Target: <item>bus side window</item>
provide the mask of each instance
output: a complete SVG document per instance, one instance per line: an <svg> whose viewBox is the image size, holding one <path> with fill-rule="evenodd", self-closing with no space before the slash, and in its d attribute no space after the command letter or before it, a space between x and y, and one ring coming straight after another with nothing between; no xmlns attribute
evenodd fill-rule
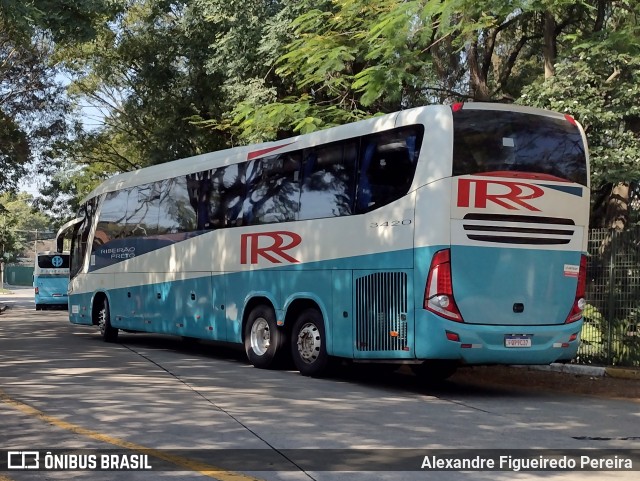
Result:
<svg viewBox="0 0 640 481"><path fill-rule="evenodd" d="M125 233L127 205L129 193L128 189L107 193L104 199L92 248L92 251L114 239L123 237Z"/></svg>
<svg viewBox="0 0 640 481"><path fill-rule="evenodd" d="M144 237L154 235L158 229L158 210L157 205L158 195L154 183L150 183L131 188L128 198L126 222L126 235L132 237Z"/></svg>
<svg viewBox="0 0 640 481"><path fill-rule="evenodd" d="M301 151L294 151L262 158L247 163L246 176L246 193L243 206L244 223L249 224L260 224L292 221L296 219L298 214L300 198L300 165Z"/></svg>
<svg viewBox="0 0 640 481"><path fill-rule="evenodd" d="M353 140L348 140L333 143L310 149L305 150L303 183L301 188L299 220L351 215L353 210L355 186L355 170L357 155L357 142Z"/></svg>
<svg viewBox="0 0 640 481"><path fill-rule="evenodd" d="M414 176L421 143L421 134L416 133L415 128L403 128L370 136L364 139L358 181L356 212L361 213L370 211L388 204L398 199L407 193Z"/></svg>
<svg viewBox="0 0 640 481"><path fill-rule="evenodd" d="M241 164L236 164L225 167L223 173L220 178L221 183L219 187L220 193L220 203L221 211L220 215L222 226L227 227L239 226L243 224L242 208L244 200L246 187L245 174L247 166L245 162Z"/></svg>
<svg viewBox="0 0 640 481"><path fill-rule="evenodd" d="M191 179L190 195L192 199L192 205L196 204L197 212L197 230L216 229L242 224L242 205L244 198L244 165L232 164L192 175L199 180Z"/></svg>
<svg viewBox="0 0 640 481"><path fill-rule="evenodd" d="M189 176L182 176L162 181L158 188L159 192L159 197L158 234L172 234L190 232L196 230L196 211L193 206L190 199L188 186Z"/></svg>

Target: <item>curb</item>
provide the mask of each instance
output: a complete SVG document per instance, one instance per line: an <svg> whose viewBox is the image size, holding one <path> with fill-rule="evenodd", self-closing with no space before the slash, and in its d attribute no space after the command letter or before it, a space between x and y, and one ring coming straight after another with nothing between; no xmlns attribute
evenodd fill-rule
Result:
<svg viewBox="0 0 640 481"><path fill-rule="evenodd" d="M625 379L640 380L640 370L631 368L627 368L607 367L605 369L607 377L608 376L621 379Z"/></svg>
<svg viewBox="0 0 640 481"><path fill-rule="evenodd" d="M597 366L590 366L573 364L553 363L549 365L520 365L515 367L522 367L536 370L557 372L566 373L577 375L596 377L602 377L606 376L621 379L640 380L640 370L632 368L607 367Z"/></svg>
<svg viewBox="0 0 640 481"><path fill-rule="evenodd" d="M546 371L559 372L580 375L595 377L603 377L605 374L605 367L590 366L571 364L557 363L553 363L549 365L522 366L524 367L528 367L532 369Z"/></svg>

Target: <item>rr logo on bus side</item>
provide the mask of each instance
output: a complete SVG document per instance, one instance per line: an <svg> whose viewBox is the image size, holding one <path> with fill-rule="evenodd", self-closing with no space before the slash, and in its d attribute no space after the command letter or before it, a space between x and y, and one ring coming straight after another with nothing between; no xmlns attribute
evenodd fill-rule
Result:
<svg viewBox="0 0 640 481"><path fill-rule="evenodd" d="M537 185L526 183L499 180L501 181L480 179L458 179L458 192L457 207L487 208L487 204L491 202L507 209L514 210L520 210L524 209L532 211L541 211L526 201L544 196L544 190ZM472 197L472 189L474 193Z"/></svg>
<svg viewBox="0 0 640 481"><path fill-rule="evenodd" d="M257 264L260 256L272 263L281 263L285 261L293 263L299 263L299 261L284 251L289 250L297 246L301 243L302 239L298 234L287 231L274 231L268 232L241 234L241 264Z"/></svg>

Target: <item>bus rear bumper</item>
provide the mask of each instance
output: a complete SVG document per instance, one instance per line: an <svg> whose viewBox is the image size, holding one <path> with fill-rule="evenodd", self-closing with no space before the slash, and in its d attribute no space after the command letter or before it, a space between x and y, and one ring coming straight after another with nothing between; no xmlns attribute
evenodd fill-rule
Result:
<svg viewBox="0 0 640 481"><path fill-rule="evenodd" d="M38 305L68 305L68 298L65 296L58 296L56 297L35 297L34 302Z"/></svg>
<svg viewBox="0 0 640 481"><path fill-rule="evenodd" d="M425 312L425 317L416 321L416 357L420 359L448 359L457 360L463 364L548 364L558 361L570 360L576 355L580 342L580 336L583 320L568 324L544 325L479 325L460 323L446 320Z"/></svg>
<svg viewBox="0 0 640 481"><path fill-rule="evenodd" d="M74 295L69 296L69 319L72 324L87 325L92 325L93 321L91 315L91 304L92 296L91 292L86 294Z"/></svg>

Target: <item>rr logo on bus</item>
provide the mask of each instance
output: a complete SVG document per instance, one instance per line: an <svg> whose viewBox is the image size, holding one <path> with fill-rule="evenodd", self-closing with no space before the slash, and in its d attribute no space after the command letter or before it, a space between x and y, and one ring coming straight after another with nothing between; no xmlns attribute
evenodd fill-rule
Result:
<svg viewBox="0 0 640 481"><path fill-rule="evenodd" d="M299 261L285 252L297 246L301 243L302 239L298 234L287 231L274 231L270 232L266 232L246 234L241 234L241 264L257 264L260 256L272 263L281 263L285 261L293 263L299 263Z"/></svg>
<svg viewBox="0 0 640 481"><path fill-rule="evenodd" d="M499 180L501 181L480 179L458 179L458 190L457 207L469 207L482 209L487 208L487 204L491 202L507 209L514 210L520 210L524 209L532 211L541 211L526 201L544 196L544 190L537 185L526 183Z"/></svg>

